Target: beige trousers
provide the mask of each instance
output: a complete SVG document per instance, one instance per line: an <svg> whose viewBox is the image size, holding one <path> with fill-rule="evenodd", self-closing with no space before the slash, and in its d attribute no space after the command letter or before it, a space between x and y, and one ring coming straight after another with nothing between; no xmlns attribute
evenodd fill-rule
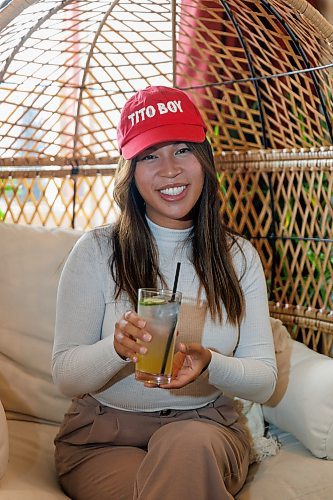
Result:
<svg viewBox="0 0 333 500"><path fill-rule="evenodd" d="M58 479L65 493L74 500L220 500L231 499L242 487L248 471L250 446L245 432L229 398L221 396L213 403L196 410L165 410L158 412L130 412L113 409L102 405L90 395L74 400L55 439L56 451L55 456Z"/></svg>

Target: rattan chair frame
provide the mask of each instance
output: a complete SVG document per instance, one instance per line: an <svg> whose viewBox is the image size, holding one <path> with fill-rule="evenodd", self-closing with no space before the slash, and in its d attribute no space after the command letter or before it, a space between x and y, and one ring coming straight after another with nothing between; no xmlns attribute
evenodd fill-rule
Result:
<svg viewBox="0 0 333 500"><path fill-rule="evenodd" d="M205 119L216 160L221 191L223 217L229 226L252 240L262 258L271 300L271 313L284 321L294 336L313 348L332 356L333 264L333 185L333 27L305 0L198 0L178 2L116 0L111 4L103 0L94 2L94 12L89 12L89 1L53 1L48 11L44 2L36 2L1 29L0 52L0 110L6 110L5 125L0 123L0 218L8 222L73 227L85 229L114 220L117 210L111 193L117 159L115 126L121 105L139 86L156 83L173 84L187 91L200 108ZM24 60L30 46L38 52L43 44L42 29L50 28L50 54L56 57L57 35L52 32L63 17L71 21L61 35L63 66L59 85L50 70L45 82L37 77L43 65L48 69L48 61L39 62L39 52L29 61ZM110 33L115 33L114 26L124 27L122 52ZM125 17L138 20L145 29L134 31ZM36 65L33 77L25 76L25 65ZM131 64L139 77L125 77ZM136 62L131 55L135 49L144 62ZM109 119L106 127L99 118L102 111ZM28 21L27 12L34 8L35 19ZM94 67L100 68L99 76L107 75L104 81L94 73ZM154 48L146 52L141 49L143 42ZM76 45L79 32L84 34L81 45ZM122 60L117 68L114 63L115 53ZM74 55L79 47L84 61ZM159 23L164 26L165 32L158 32ZM24 88L35 80L39 85ZM40 125L35 120L35 116L43 117ZM89 28L96 30L91 38ZM55 124L49 117L57 117Z"/></svg>

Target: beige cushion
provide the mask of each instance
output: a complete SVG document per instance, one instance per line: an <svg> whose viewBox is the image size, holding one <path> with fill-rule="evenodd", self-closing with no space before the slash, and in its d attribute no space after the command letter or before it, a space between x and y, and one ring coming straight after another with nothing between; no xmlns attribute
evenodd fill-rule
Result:
<svg viewBox="0 0 333 500"><path fill-rule="evenodd" d="M333 490L333 462L319 460L312 456L296 439L290 436L282 437L283 445L277 456L268 458L259 464L251 465L246 483L236 498L240 500L281 500L303 498L307 500L328 500ZM61 491L56 481L53 456L54 452L53 440L57 430L54 426L29 422L9 421L8 425L11 444L10 460L5 477L1 480L0 493L1 500L42 500L55 499L62 500L68 498Z"/></svg>
<svg viewBox="0 0 333 500"><path fill-rule="evenodd" d="M8 461L9 446L8 445L8 431L7 422L5 414L2 404L0 400L0 480L5 472L7 467Z"/></svg>
<svg viewBox="0 0 333 500"><path fill-rule="evenodd" d="M278 374L278 380L275 392L268 402L263 407L263 412L267 421L288 432L292 433L307 448L317 457L322 458L333 459L333 359L312 351L303 344L289 339L288 348L277 354Z"/></svg>
<svg viewBox="0 0 333 500"><path fill-rule="evenodd" d="M7 412L15 412L15 418L31 419L35 418L59 423L68 404L68 400L58 392L51 379L51 355L53 342L57 287L63 263L81 232L62 229L49 229L38 227L0 223L0 259L2 271L0 277L0 397Z"/></svg>
<svg viewBox="0 0 333 500"><path fill-rule="evenodd" d="M0 496L1 500L48 500L55 499L62 500L68 498L61 490L57 482L56 477L54 463L54 450L53 441L58 428L52 425L33 423L35 422L11 421L9 419L8 423L10 442L10 455L7 471L0 484Z"/></svg>
<svg viewBox="0 0 333 500"><path fill-rule="evenodd" d="M251 442L251 448L250 463L259 462L269 456L276 455L279 450L279 444L273 436L265 436L265 425L262 404L256 403L242 399L236 398L240 405L240 409L242 416L242 420L249 434ZM279 353L285 350L288 346L288 341L290 336L286 328L280 320L271 317L270 320L272 330L275 352Z"/></svg>
<svg viewBox="0 0 333 500"><path fill-rule="evenodd" d="M331 500L333 496L333 462L319 459L313 456L296 438L289 434L280 434L279 435L282 445L279 453L275 456L269 457L259 464L251 465L249 471L246 482L241 491L235 498L241 500Z"/></svg>

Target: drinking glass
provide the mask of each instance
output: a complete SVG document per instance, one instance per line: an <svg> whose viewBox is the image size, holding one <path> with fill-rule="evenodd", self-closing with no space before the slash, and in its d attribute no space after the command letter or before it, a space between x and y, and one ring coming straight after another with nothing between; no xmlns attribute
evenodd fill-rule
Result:
<svg viewBox="0 0 333 500"><path fill-rule="evenodd" d="M152 335L151 341L145 344L148 350L146 354L142 355L138 354L138 361L135 368L135 377L138 380L157 385L170 383L171 379L174 352L177 321L181 302L181 292L176 292L166 289L142 288L138 290L138 314L147 321L145 329Z"/></svg>

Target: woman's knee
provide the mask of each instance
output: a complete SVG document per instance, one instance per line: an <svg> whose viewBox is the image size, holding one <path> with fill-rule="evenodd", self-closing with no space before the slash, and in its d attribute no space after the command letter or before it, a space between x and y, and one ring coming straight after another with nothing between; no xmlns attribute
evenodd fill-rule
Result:
<svg viewBox="0 0 333 500"><path fill-rule="evenodd" d="M206 446L210 446L216 439L219 432L217 424L204 422L199 420L185 420L187 421L174 422L165 425L155 432L149 443L148 449L155 444L161 444L162 441L164 449L171 448L174 450L176 448L183 448L187 450L188 453L191 448L195 450L201 449Z"/></svg>
<svg viewBox="0 0 333 500"><path fill-rule="evenodd" d="M137 472L142 462L146 455L145 451L137 448L127 447L112 447L114 448L105 449L99 453L93 453L71 471L60 478L60 483L64 491L74 500L96 500L107 500L114 498L121 500L127 500L133 497L134 485L136 480Z"/></svg>

